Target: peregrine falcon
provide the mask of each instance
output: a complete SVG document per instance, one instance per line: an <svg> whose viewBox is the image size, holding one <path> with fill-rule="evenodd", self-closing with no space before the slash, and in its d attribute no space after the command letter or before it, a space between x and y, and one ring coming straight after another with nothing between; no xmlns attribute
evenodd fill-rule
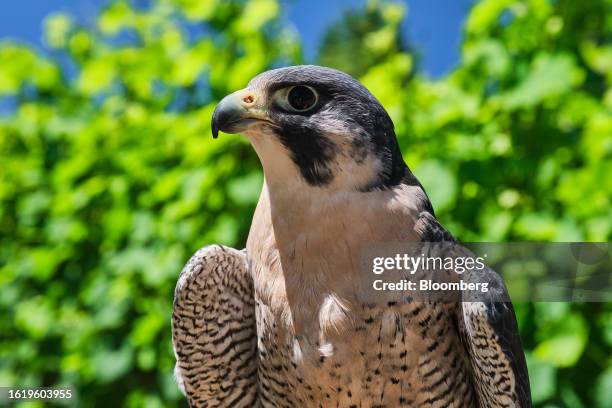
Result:
<svg viewBox="0 0 612 408"><path fill-rule="evenodd" d="M360 287L365 271L358 265L364 244L387 242L454 242L454 237L439 224L424 189L403 160L392 121L380 102L358 81L337 70L315 66L296 66L267 71L253 78L247 87L224 98L217 106L212 119L213 137L220 132L245 134L261 161L265 179L244 251L218 245L201 248L183 269L176 287L172 320L173 344L177 360L174 376L193 407L531 407L528 375L514 312L501 278L488 268L477 276L490 282L488 297L451 302L398 299L382 292L374 301Z"/></svg>

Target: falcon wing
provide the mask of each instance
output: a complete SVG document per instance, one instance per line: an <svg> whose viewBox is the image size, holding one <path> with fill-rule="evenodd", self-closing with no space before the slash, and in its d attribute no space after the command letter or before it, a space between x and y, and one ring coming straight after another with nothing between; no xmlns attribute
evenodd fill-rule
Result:
<svg viewBox="0 0 612 408"><path fill-rule="evenodd" d="M532 406L527 368L514 311L508 293L500 276L493 270L487 268L479 271L466 271L462 277L465 282L488 282L488 292L475 296L464 293L457 309L457 323L461 337L467 351L473 374L473 381L480 407L486 408L509 407L529 408ZM451 234L445 230L431 213L423 211L415 225L415 230L425 242L455 241ZM470 254L468 250L458 245L450 245L451 251L459 251L465 255Z"/></svg>
<svg viewBox="0 0 612 408"><path fill-rule="evenodd" d="M528 408L532 407L529 382L525 359L518 332L514 311L510 302L501 302L497 300L482 302L463 302L459 311L459 325L465 345L468 350L473 371L475 387L481 407L515 407Z"/></svg>
<svg viewBox="0 0 612 408"><path fill-rule="evenodd" d="M222 246L209 246L201 249L194 254L182 271L176 286L172 318L173 345L176 357L175 376L180 387L187 397L190 405L194 407L251 407L256 405L257 389L256 327L252 278L248 272L245 252Z"/></svg>

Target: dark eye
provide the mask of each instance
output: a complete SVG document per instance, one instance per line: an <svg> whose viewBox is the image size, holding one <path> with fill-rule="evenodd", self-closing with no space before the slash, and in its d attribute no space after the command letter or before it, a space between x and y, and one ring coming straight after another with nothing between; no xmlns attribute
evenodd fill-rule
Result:
<svg viewBox="0 0 612 408"><path fill-rule="evenodd" d="M318 100L318 97L314 89L308 86L297 85L290 88L287 94L287 103L294 111L298 112L302 112L307 111L313 108L316 104Z"/></svg>

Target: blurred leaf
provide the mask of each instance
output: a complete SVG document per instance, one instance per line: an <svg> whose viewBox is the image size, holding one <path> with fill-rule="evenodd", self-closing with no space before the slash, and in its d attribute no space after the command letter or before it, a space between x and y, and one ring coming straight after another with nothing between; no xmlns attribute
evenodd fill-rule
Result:
<svg viewBox="0 0 612 408"><path fill-rule="evenodd" d="M88 62L84 67L78 81L78 86L85 94L90 95L106 90L110 86L114 76L114 65L111 59L100 59Z"/></svg>
<svg viewBox="0 0 612 408"><path fill-rule="evenodd" d="M31 336L34 338L41 338L49 334L53 324L54 320L52 305L41 296L38 296L33 298L22 301L16 306L15 313L15 320L16 326L27 332Z"/></svg>
<svg viewBox="0 0 612 408"><path fill-rule="evenodd" d="M541 361L535 357L528 353L526 355L531 387L532 399L535 404L545 401L554 395L556 391L556 375L555 368L551 365Z"/></svg>
<svg viewBox="0 0 612 408"><path fill-rule="evenodd" d="M178 5L179 5L189 20L195 21L202 20L207 20L211 18L218 7L219 3L219 0L210 0L206 1L196 0L177 0Z"/></svg>
<svg viewBox="0 0 612 408"><path fill-rule="evenodd" d="M467 20L466 27L466 32L474 34L480 34L490 28L498 19L502 11L508 7L514 1L510 0L484 0L476 5L471 12Z"/></svg>
<svg viewBox="0 0 612 408"><path fill-rule="evenodd" d="M600 375L597 379L595 387L595 399L599 408L612 408L612 400L610 397L610 390L612 390L612 368L608 368L607 370Z"/></svg>
<svg viewBox="0 0 612 408"><path fill-rule="evenodd" d="M258 200L260 191L263 183L263 179L261 173L252 173L241 178L237 178L231 181L228 185L228 196L234 201L242 205L255 204Z"/></svg>
<svg viewBox="0 0 612 408"><path fill-rule="evenodd" d="M536 58L533 64L533 68L529 75L515 88L505 95L502 95L502 103L506 109L529 108L551 97L558 97L572 88L572 86L581 80L582 75L581 71L577 69L571 57L567 55L556 55L540 54Z"/></svg>
<svg viewBox="0 0 612 408"><path fill-rule="evenodd" d="M103 33L113 35L118 33L123 28L131 25L135 16L127 3L123 1L116 1L111 3L109 7L104 10L99 17L98 22L100 28Z"/></svg>
<svg viewBox="0 0 612 408"><path fill-rule="evenodd" d="M73 22L70 16L60 13L56 13L48 16L45 20L45 39L47 44L53 48L62 48L66 46L68 36L73 26Z"/></svg>
<svg viewBox="0 0 612 408"><path fill-rule="evenodd" d="M96 371L96 377L103 383L112 381L118 378L124 374L129 370L131 364L132 352L128 347L124 347L118 350L110 350L103 348L95 350L92 357L92 361Z"/></svg>
<svg viewBox="0 0 612 408"><path fill-rule="evenodd" d="M435 207L442 210L451 205L455 197L457 188L455 176L451 170L439 161L429 160L422 163L415 169L415 173L428 192L431 200Z"/></svg>
<svg viewBox="0 0 612 408"><path fill-rule="evenodd" d="M588 337L588 329L583 317L577 313L573 313L563 317L565 318L551 326L544 326L540 329L540 333L545 336L545 340L541 341L534 350L534 355L541 360L548 362L557 367L566 367L573 366L580 357L587 343Z"/></svg>

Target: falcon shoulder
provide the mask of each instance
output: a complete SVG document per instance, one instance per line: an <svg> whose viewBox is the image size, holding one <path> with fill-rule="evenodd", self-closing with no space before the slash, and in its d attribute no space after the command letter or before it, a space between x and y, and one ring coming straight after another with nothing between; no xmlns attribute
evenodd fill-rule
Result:
<svg viewBox="0 0 612 408"><path fill-rule="evenodd" d="M257 404L257 367L256 348L257 344L253 287L253 282L248 270L245 252L218 245L205 247L197 251L182 270L176 286L172 317L173 346L177 361L175 368L176 380L192 407L251 407Z"/></svg>
<svg viewBox="0 0 612 408"><path fill-rule="evenodd" d="M480 407L492 408L511 407L529 408L532 406L527 368L516 319L512 304L502 279L496 272L489 268L481 270L466 271L461 278L468 282L488 282L488 292L480 293L476 296L463 293L462 298L457 307L457 326L471 365L474 387L476 391ZM420 235L422 242L456 242L453 236L443 228L431 213L422 211L415 225L415 231ZM452 244L443 249L455 252L454 256L472 254L465 248Z"/></svg>

